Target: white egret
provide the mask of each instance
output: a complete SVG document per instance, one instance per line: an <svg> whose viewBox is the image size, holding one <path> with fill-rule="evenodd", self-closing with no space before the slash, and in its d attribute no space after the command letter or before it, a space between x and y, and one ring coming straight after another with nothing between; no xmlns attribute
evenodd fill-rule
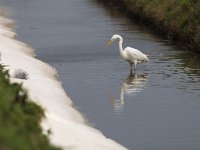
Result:
<svg viewBox="0 0 200 150"><path fill-rule="evenodd" d="M108 41L107 46L110 46L115 40L119 40L119 51L122 58L123 59L127 61L128 61L128 64L129 62L131 68L130 72L132 73L132 71L136 69L136 65L139 63L144 62L148 62L149 60L147 56L149 56L136 49L131 47L126 47L124 50L122 46L123 40L123 38L119 35L113 35L111 39Z"/></svg>

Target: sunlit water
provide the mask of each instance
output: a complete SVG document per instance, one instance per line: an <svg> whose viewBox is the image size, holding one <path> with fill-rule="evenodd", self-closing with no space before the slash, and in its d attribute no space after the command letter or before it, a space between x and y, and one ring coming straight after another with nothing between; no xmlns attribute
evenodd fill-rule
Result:
<svg viewBox="0 0 200 150"><path fill-rule="evenodd" d="M130 21L122 14L114 10L109 10L102 5L91 0L2 0L1 3L7 6L10 11L10 16L17 21L17 25L16 29L20 39L34 47L38 58L52 65L58 70L59 78L68 94L73 100L76 107L85 114L92 124L103 132L106 136L111 138L130 149L139 150L200 150L200 83L199 68L188 62L194 58L186 59L187 53L168 45L167 42L155 37L144 28ZM117 48L117 42L108 48L105 48L105 42L115 33L121 34L124 38L124 46L132 46L140 50L149 55L150 62L138 65L136 73L131 76L129 74L129 65L120 58Z"/></svg>

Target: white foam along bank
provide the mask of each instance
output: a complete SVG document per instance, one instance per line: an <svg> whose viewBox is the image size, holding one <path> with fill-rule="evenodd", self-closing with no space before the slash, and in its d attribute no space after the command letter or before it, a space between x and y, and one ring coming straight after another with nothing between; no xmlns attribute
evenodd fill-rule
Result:
<svg viewBox="0 0 200 150"><path fill-rule="evenodd" d="M11 76L11 82L23 83L23 86L27 91L30 99L34 101L38 104L45 109L45 118L41 123L44 133L45 133L50 129L52 133L49 137L51 142L52 143L61 147L66 150L70 149L79 150L124 150L127 149L114 141L110 139L105 137L100 131L86 124L85 118L74 108L71 100L66 94L61 84L57 79L57 74L56 70L47 64L35 58L34 57L34 50L24 43L16 39L16 33L12 27L14 22L11 20L6 18L2 15L2 11L0 11L0 52L1 54L0 63L6 66L6 69L8 69Z"/></svg>

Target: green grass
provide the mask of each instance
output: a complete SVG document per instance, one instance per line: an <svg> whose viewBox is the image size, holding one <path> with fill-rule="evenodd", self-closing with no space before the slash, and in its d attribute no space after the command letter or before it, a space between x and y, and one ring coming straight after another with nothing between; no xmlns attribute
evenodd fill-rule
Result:
<svg viewBox="0 0 200 150"><path fill-rule="evenodd" d="M99 1L110 2L114 5L117 5L125 12L131 17L138 19L144 23L149 27L150 27L159 34L168 38L172 41L193 51L200 52L200 0L97 0Z"/></svg>
<svg viewBox="0 0 200 150"><path fill-rule="evenodd" d="M28 99L26 92L23 90L21 85L17 84L10 84L9 79L8 73L7 73L0 64L0 149L3 150L59 150L61 149L50 144L48 137L46 135L42 134L42 130L40 126L40 121L44 115L44 111L41 107L30 101Z"/></svg>

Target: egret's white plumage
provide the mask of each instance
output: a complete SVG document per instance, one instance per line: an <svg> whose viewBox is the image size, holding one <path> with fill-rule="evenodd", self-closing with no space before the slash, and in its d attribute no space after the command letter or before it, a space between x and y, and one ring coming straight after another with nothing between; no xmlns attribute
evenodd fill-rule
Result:
<svg viewBox="0 0 200 150"><path fill-rule="evenodd" d="M129 62L131 69L131 74L133 69L135 70L136 69L136 65L139 63L144 62L148 62L149 60L147 56L147 55L136 49L131 47L126 47L124 50L122 46L123 40L123 38L119 35L113 35L111 39L109 40L107 44L108 46L112 44L115 40L119 40L119 49L120 55L122 58L123 59Z"/></svg>

